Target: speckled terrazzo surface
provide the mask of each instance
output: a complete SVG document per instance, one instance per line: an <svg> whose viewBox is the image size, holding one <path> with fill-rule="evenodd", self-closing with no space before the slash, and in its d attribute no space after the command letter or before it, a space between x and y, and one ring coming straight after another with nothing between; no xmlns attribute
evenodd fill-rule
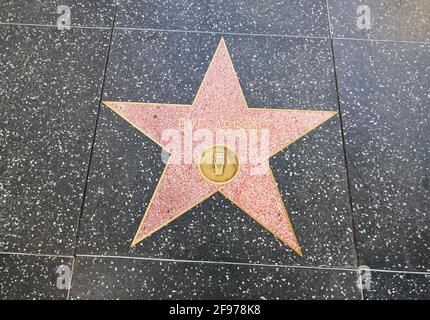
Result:
<svg viewBox="0 0 430 320"><path fill-rule="evenodd" d="M426 0L392 1L316 0L252 1L168 1L55 0L0 1L0 299L422 299L430 299L430 161L430 41L430 6ZM221 38L225 41L246 101L250 107L338 112L335 116L269 159L269 163L303 255L297 255L224 195L217 192L132 248L131 243L165 168L160 147L101 101L143 102L165 104L192 104ZM70 6L72 29L60 31L56 28L58 4ZM365 4L372 10L371 30L357 29L357 6ZM71 286L58 287L59 267L72 273ZM371 285L358 288L359 267L367 266L372 271L360 275Z"/></svg>
<svg viewBox="0 0 430 320"><path fill-rule="evenodd" d="M1 179L0 208L3 220L0 241L1 251L36 253L73 254L82 197L85 184L88 159L100 95L109 37L108 31L73 29L64 34L53 28L36 28L25 26L9 25L0 27L0 37L2 45L0 52L0 67L2 76L0 81L1 109L1 127L0 131L1 149Z"/></svg>

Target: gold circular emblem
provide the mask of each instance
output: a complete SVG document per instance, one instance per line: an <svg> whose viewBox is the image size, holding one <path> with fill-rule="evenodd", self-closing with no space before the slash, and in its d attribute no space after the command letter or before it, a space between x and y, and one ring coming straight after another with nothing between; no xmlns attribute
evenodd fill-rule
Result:
<svg viewBox="0 0 430 320"><path fill-rule="evenodd" d="M236 175L239 169L239 160L236 154L231 150L225 146L215 145L203 151L200 157L198 166L200 172L209 182L217 184L224 184L231 181Z"/></svg>

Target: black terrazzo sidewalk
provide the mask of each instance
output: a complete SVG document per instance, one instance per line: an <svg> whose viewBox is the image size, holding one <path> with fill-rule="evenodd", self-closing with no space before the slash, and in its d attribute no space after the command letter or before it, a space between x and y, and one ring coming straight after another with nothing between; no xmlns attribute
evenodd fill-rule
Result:
<svg viewBox="0 0 430 320"><path fill-rule="evenodd" d="M0 299L392 299L430 299L430 2L426 0L306 0L258 1L136 0L121 1L107 0L0 0ZM338 115L270 159L270 164L301 246L303 258L295 254L222 195L216 194L131 249L131 241L163 170L160 147L101 104L101 100L191 104L221 36L226 41L248 104L273 108L340 111ZM356 25L358 5L372 8L372 29L360 31ZM70 6L72 22L70 30L57 30L58 5ZM66 274L70 269L71 287L59 285ZM356 285L362 278L370 279L368 288Z"/></svg>

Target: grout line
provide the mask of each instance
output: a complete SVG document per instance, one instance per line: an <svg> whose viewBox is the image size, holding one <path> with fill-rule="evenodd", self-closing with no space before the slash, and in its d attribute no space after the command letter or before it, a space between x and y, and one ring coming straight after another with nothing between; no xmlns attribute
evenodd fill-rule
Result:
<svg viewBox="0 0 430 320"><path fill-rule="evenodd" d="M337 102L339 119L340 123L340 129L342 144L344 159L344 165L346 173L346 180L350 217L352 232L352 238L355 258L357 267L359 267L360 262L358 251L357 249L358 245L356 235L356 226L354 218L353 202L351 185L351 181L348 164L345 136L344 129L344 125L341 106L340 99L339 84L337 74L335 57L333 40L331 28L330 16L328 11L328 16L330 28L330 41L332 54L333 68L333 73L335 82L336 90L336 98ZM328 7L328 0L325 1Z"/></svg>
<svg viewBox="0 0 430 320"><path fill-rule="evenodd" d="M115 27L115 30L122 30L162 32L183 33L192 33L203 34L222 35L251 36L268 37L294 38L309 39L315 39L326 40L330 39L337 40L363 41L368 42L382 42L395 43L418 44L422 44L429 45L430 41L399 40L391 39L370 39L362 38L340 37L333 37L333 32L330 17L328 17L330 37L318 36L295 35L287 34L272 34L256 33L224 32L220 31L190 30L168 29L145 28L123 27ZM0 26L17 26L40 27L57 28L57 25L22 23L16 23L0 22ZM86 26L72 25L69 27L73 29L107 30L111 30L111 27ZM327 13L330 14L327 6ZM328 0L326 0L327 4Z"/></svg>
<svg viewBox="0 0 430 320"><path fill-rule="evenodd" d="M339 118L342 144L344 159L344 164L346 172L347 191L348 195L349 210L351 219L352 237L354 248L354 253L357 267L359 267L359 257L357 247L356 230L353 212L351 184L347 159L345 138L343 126L342 110L341 109L339 87L336 68L334 48L333 39L331 19L329 3L329 0L326 0L327 12L327 17L329 26L331 49L332 53L333 69L334 76L336 89L336 93L338 112Z"/></svg>
<svg viewBox="0 0 430 320"><path fill-rule="evenodd" d="M137 256L105 255L83 254L78 254L75 258L90 258L113 259L128 259L132 260L153 261L168 262L191 263L209 264L232 265L258 267L288 268L323 270L348 271L355 271L359 272L361 268L347 267L314 266L272 264L237 262L222 261L200 260L172 259L164 258L142 257ZM430 275L430 270L421 272L417 271L399 270L392 270L374 269L370 268L369 270L373 272L405 273L409 274Z"/></svg>
<svg viewBox="0 0 430 320"><path fill-rule="evenodd" d="M428 273L424 271L422 272L416 271L398 270L393 270L375 269L370 269L371 272L391 273L399 273L410 274L425 275L429 275L430 277L430 269Z"/></svg>
<svg viewBox="0 0 430 320"><path fill-rule="evenodd" d="M126 259L146 261L174 262L185 263L209 264L241 266L260 267L286 268L309 269L324 270L347 271L356 271L356 268L349 268L322 266L312 266L290 265L265 264L257 263L236 262L222 261L200 260L173 259L163 258L142 257L136 256L125 256L117 255L119 256L105 255L77 254L76 258L84 257L82 258L122 259Z"/></svg>
<svg viewBox="0 0 430 320"><path fill-rule="evenodd" d="M329 30L329 36L331 40L332 38L332 34L333 34L331 22L330 16L331 17L330 13L329 0L326 0L327 15Z"/></svg>
<svg viewBox="0 0 430 320"><path fill-rule="evenodd" d="M208 34L215 35L222 35L245 36L251 36L272 37L295 38L301 38L316 39L325 40L329 39L328 37L318 36L295 35L281 34L248 33L232 32L213 31L197 30L190 30L168 29L145 28L123 27L117 27L114 29L119 30L144 31L147 32L161 32L184 33Z"/></svg>
<svg viewBox="0 0 430 320"><path fill-rule="evenodd" d="M42 257L64 258L73 259L75 263L78 258L90 258L113 259L124 259L148 261L173 262L186 263L209 264L232 265L256 267L290 268L303 269L346 271L359 271L359 268L320 266L287 265L253 263L221 261L199 260L194 260L176 259L144 257L134 256L124 256L84 254L76 254L76 256L70 255L71 256L64 255L46 254L11 252L0 252L0 255L14 255ZM393 273L413 274L422 275L430 275L430 271L419 271L397 270L376 269L370 268L370 272ZM72 272L74 269L74 263L72 266Z"/></svg>
<svg viewBox="0 0 430 320"><path fill-rule="evenodd" d="M43 27L58 28L58 26L57 25L43 24L20 23L16 23L0 22L0 26L4 25L5 26L17 26L36 27ZM89 26L85 26L71 25L70 28L73 29L88 29L105 30L109 30L112 28L110 27L105 27Z"/></svg>
<svg viewBox="0 0 430 320"><path fill-rule="evenodd" d="M344 163L346 174L347 189L348 197L349 209L351 221L352 234L352 238L354 253L355 258L357 267L359 267L359 257L357 247L356 230L354 218L352 201L351 182L348 165L347 159L345 138L343 120L340 99L339 86L337 74L334 49L331 19L329 3L329 0L326 0L327 12L327 16L329 27L331 48L332 54L333 68L333 72L335 81L336 91L336 95L340 125L341 138L344 158ZM361 291L363 296L362 289Z"/></svg>
<svg viewBox="0 0 430 320"><path fill-rule="evenodd" d="M65 258L74 258L74 256L72 255L67 255L49 254L31 253L12 252L1 252L0 250L0 255L18 255L29 256L42 257L46 257Z"/></svg>
<svg viewBox="0 0 430 320"><path fill-rule="evenodd" d="M116 4L115 8L110 31L109 44L108 46L106 60L103 78L102 85L100 93L100 98L94 127L94 131L91 146L89 157L88 164L84 186L84 191L83 191L81 207L80 212L77 223L76 231L76 235L74 245L73 259L73 263L71 273L70 286L68 291L67 300L69 300L72 287L72 282L75 265L77 261L76 257L79 234L81 223L85 202L86 194L90 172L96 136L99 118L101 106L103 98L105 86L110 53L111 49L116 18L118 6Z"/></svg>
<svg viewBox="0 0 430 320"><path fill-rule="evenodd" d="M423 44L430 45L430 41L417 41L401 40L381 39L372 39L358 38L338 37L333 37L334 40L341 40L354 41L375 42L379 42L396 43L415 44Z"/></svg>
<svg viewBox="0 0 430 320"><path fill-rule="evenodd" d="M107 53L105 66L100 94L99 104L97 109L97 113L94 126L94 131L92 139L89 157L86 176L82 198L80 213L77 223L74 251L73 256L77 257L76 256L78 239L79 235L79 229L83 211L85 202L86 194L88 183L94 147L100 111L105 87L107 71L112 43L114 27L115 23L117 7L115 7L114 15L113 17L111 30L109 40L108 50Z"/></svg>

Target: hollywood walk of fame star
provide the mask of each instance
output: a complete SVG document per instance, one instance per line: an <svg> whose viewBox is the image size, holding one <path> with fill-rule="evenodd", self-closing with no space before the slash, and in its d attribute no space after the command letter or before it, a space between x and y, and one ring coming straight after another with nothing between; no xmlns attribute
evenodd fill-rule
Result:
<svg viewBox="0 0 430 320"><path fill-rule="evenodd" d="M235 204L262 226L301 256L301 250L295 235L277 185L269 165L269 157L278 152L334 116L337 112L280 109L250 108L246 102L224 40L221 39L192 105L183 105L152 103L116 102L107 101L103 103L170 153L170 157L156 188L132 243L133 246L174 220L218 191ZM256 164L245 160L251 158L252 147L238 151L235 142L228 141L223 145L214 145L208 142L199 145L204 151L197 160L185 163L175 151L163 141L162 135L165 130L178 128L178 123L188 123L191 131L203 127L214 132L219 130L221 121L228 124L237 123L241 128L256 124L270 134L267 146L269 153L262 161L266 170L257 174L253 173ZM214 159L213 165L205 165L203 158ZM186 130L180 130L180 138L185 139ZM226 137L236 130L223 130ZM193 126L197 118L200 126ZM191 141L192 147L199 143Z"/></svg>

